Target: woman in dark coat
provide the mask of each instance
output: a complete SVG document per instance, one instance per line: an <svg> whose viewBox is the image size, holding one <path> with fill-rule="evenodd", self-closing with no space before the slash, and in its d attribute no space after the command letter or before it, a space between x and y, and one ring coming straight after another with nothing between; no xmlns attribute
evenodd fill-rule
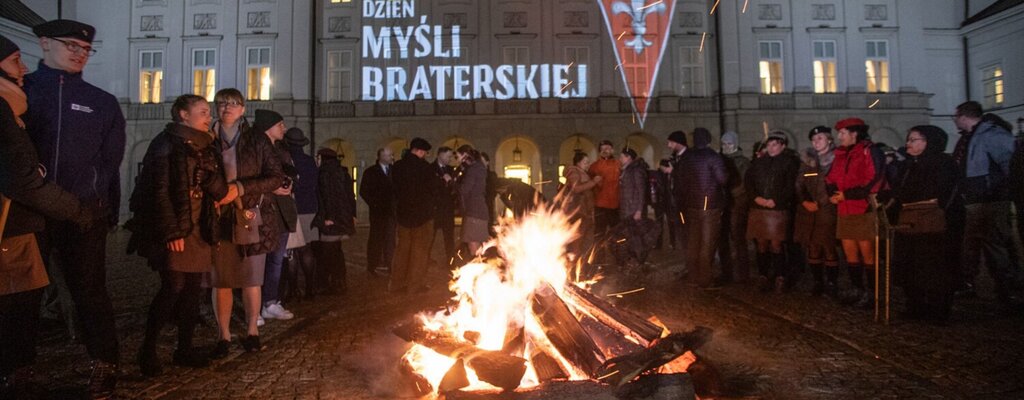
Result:
<svg viewBox="0 0 1024 400"><path fill-rule="evenodd" d="M352 179L346 167L342 166L338 153L334 149L322 148L317 153L320 164L318 189L318 210L313 220L313 226L319 230L319 241L313 250L318 254L317 258L327 294L343 294L347 291L345 255L342 248L342 241L355 233L355 215L356 203Z"/></svg>
<svg viewBox="0 0 1024 400"><path fill-rule="evenodd" d="M238 193L238 186L226 184L218 153L212 145L214 138L209 132L211 117L209 104L202 96L184 95L177 98L171 109L173 122L154 138L147 151L137 185L131 200L133 219L127 225L133 232L132 240L139 254L147 258L151 267L160 273L161 287L150 306L145 336L137 358L141 372L148 376L158 376L162 369L156 348L162 326L174 319L178 326L178 344L173 359L175 364L197 367L208 366L208 357L193 352L192 341L194 328L199 320L203 274L210 271L213 260L212 246L216 244L217 217L215 207L222 203L234 201Z"/></svg>
<svg viewBox="0 0 1024 400"><path fill-rule="evenodd" d="M783 245L787 238L791 221L790 213L795 200L794 191L794 184L799 166L797 161L785 153L788 140L783 133L774 133L764 142L765 154L755 159L748 170L744 180L747 195L752 199L749 210L747 239L755 241L757 249L757 264L760 276L759 285L762 291L774 290L781 292L785 285L785 278L788 274Z"/></svg>
<svg viewBox="0 0 1024 400"><path fill-rule="evenodd" d="M806 251L807 261L815 281L813 293L816 297L824 293L834 298L838 297L838 254L837 249L838 243L835 236L837 212L836 206L829 201L829 193L825 179L833 165L835 148L830 127L820 126L811 130L809 137L813 147L808 149L801 155L802 165L796 181L796 195L800 205L796 209L794 241L802 245Z"/></svg>
<svg viewBox="0 0 1024 400"><path fill-rule="evenodd" d="M458 182L458 189L463 220L462 229L462 242L466 243L471 255L475 256L483 242L489 239L489 227L488 222L489 214L486 203L486 189L487 169L481 159L479 152L469 145L462 145L455 151L463 170Z"/></svg>
<svg viewBox="0 0 1024 400"><path fill-rule="evenodd" d="M948 230L940 233L914 234L901 232L897 229L895 240L895 271L902 271L899 276L907 296L906 315L911 318L919 318L940 323L948 319L956 285L955 248L959 245ZM898 205L936 201L941 208L948 209L958 177L957 169L951 156L943 152L947 141L947 134L939 127L927 125L910 128L906 142L908 158L899 166L892 193ZM905 221L898 221L901 226Z"/></svg>
<svg viewBox="0 0 1024 400"><path fill-rule="evenodd" d="M22 371L34 361L41 301L43 289L49 282L34 234L43 230L46 218L75 221L84 231L88 230L95 213L81 206L77 198L52 182L43 179L37 154L20 118L27 110L26 96L21 87L27 69L22 62L19 48L5 37L0 36L0 194L2 194L6 221L0 221L0 240L5 250L0 268L0 398L19 398L17 392Z"/></svg>
<svg viewBox="0 0 1024 400"><path fill-rule="evenodd" d="M245 351L258 351L262 349L259 337L261 298L261 287L264 281L266 254L274 250L279 242L279 234L284 228L278 221L277 202L271 199L275 191L281 188L285 178L282 167L269 138L262 132L254 132L242 117L245 111L244 98L237 89L228 88L218 91L215 97L219 118L213 126L217 147L222 157L225 177L228 182L238 184L239 196L233 204L221 207L221 235L214 251L214 264L206 282L213 290L213 305L218 324L219 339L212 353L212 358L222 358L228 354L230 347L230 323L233 300L232 289L241 289L246 323L246 335L240 341ZM252 216L251 223L262 222L255 227L255 238L245 237L245 243L238 243L243 235L234 235L243 231L246 222L237 220L239 213L235 210L242 210L246 216ZM258 111L256 125L262 125L264 130L280 121L278 115L272 120L260 121L260 115L272 116Z"/></svg>
<svg viewBox="0 0 1024 400"><path fill-rule="evenodd" d="M590 165L589 156L584 152L576 151L573 158L573 164L565 169L563 173L566 180L563 190L565 209L570 215L570 222L580 221L577 231L579 237L569 245L569 251L573 253L578 257L583 257L586 251L590 251L593 245L594 227L595 222L594 217L594 189L601 180L601 176L590 177L587 171Z"/></svg>

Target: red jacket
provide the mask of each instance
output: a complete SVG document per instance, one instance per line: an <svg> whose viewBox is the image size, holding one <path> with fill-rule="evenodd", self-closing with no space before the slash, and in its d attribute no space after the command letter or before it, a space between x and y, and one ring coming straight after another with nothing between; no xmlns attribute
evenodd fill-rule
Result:
<svg viewBox="0 0 1024 400"><path fill-rule="evenodd" d="M599 159L590 166L588 173L592 176L601 176L602 180L599 184L596 190L595 203L595 207L610 209L617 209L619 206L619 181L621 165L618 160L613 157L608 159Z"/></svg>
<svg viewBox="0 0 1024 400"><path fill-rule="evenodd" d="M842 216L863 214L869 209L868 199L869 195L877 193L882 185L882 179L878 179L882 170L876 167L881 160L874 154L875 150L872 141L864 140L848 147L840 147L835 150L835 160L826 179L827 183L837 191L843 192L845 200L838 204L838 214Z"/></svg>

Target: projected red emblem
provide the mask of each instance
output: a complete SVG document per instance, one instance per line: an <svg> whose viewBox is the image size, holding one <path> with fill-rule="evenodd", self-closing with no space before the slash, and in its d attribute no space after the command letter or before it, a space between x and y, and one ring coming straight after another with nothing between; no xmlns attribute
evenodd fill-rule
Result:
<svg viewBox="0 0 1024 400"><path fill-rule="evenodd" d="M622 76L628 96L633 97L633 110L642 129L646 117L649 99L655 86L656 79L668 39L675 5L675 0L597 0L602 12L611 40L614 45L618 69Z"/></svg>

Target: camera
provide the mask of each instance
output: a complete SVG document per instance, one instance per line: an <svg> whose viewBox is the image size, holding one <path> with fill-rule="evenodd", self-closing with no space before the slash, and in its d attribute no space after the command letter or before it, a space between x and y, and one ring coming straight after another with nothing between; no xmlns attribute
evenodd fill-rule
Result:
<svg viewBox="0 0 1024 400"><path fill-rule="evenodd" d="M281 186L282 189L289 189L291 186L293 182L293 179L288 177L285 177Z"/></svg>

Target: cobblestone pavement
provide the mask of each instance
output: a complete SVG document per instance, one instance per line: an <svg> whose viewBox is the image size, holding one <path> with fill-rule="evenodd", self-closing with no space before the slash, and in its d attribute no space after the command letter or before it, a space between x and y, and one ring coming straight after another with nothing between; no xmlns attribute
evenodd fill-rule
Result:
<svg viewBox="0 0 1024 400"><path fill-rule="evenodd" d="M720 371L729 398L809 399L942 398L1001 399L1024 398L1024 318L998 314L993 300L985 297L958 302L951 327L939 327L902 321L895 317L890 326L874 323L869 312L845 308L802 291L781 295L758 293L752 286L739 284L718 290L699 290L683 285L676 279L679 259L668 251L654 253L654 271L642 282L625 283L609 277L594 290L602 293L645 286L646 290L617 299L620 306L645 314L655 314L673 331L701 325L715 329L714 339L699 353ZM251 398L296 399L366 399L395 398L399 385L392 371L406 344L389 333L388 327L419 311L444 305L447 272L432 267L429 278L432 289L426 293L396 298L385 296L386 279L369 277L365 272L365 227L355 239L344 244L349 264L349 294L287 305L298 317L289 321L270 321L260 332L268 350L260 353L244 353L239 349L209 368L195 370L169 365L174 338L171 327L164 333L161 354L167 364L162 377L150 380L140 375L134 361L145 323L145 310L157 288L159 278L137 257L124 255L125 232L116 232L110 241L108 286L113 297L121 341L123 378L117 394L119 398L162 399L218 399ZM38 381L47 387L53 399L76 398L89 375L84 349L55 326L45 331L36 368ZM212 346L215 331L212 326L197 331L199 345ZM560 399L597 397L569 391L547 397ZM234 333L243 328L236 322Z"/></svg>

